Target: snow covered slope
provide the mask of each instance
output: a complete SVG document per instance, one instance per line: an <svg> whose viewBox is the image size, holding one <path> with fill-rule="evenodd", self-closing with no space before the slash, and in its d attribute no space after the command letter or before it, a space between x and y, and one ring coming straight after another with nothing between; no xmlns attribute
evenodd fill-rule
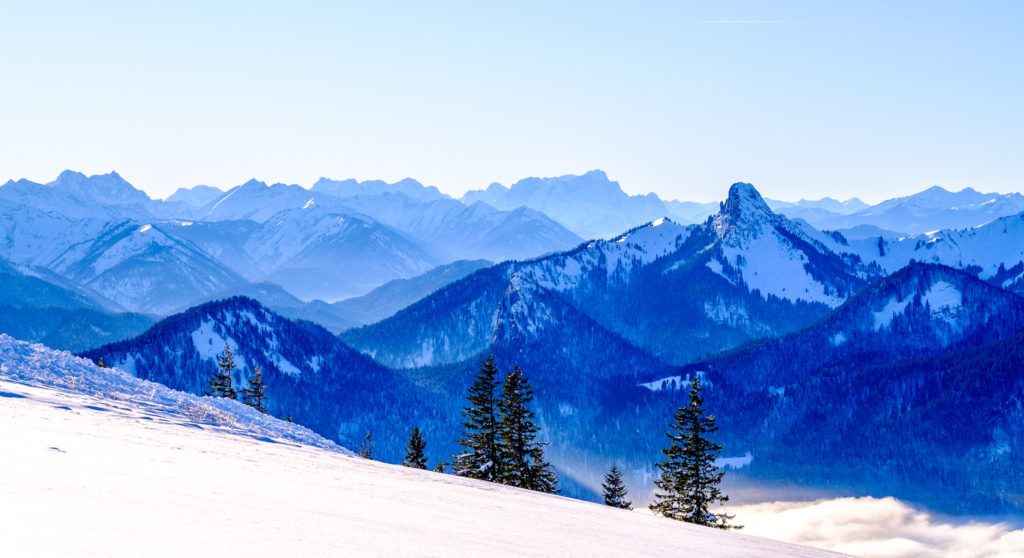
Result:
<svg viewBox="0 0 1024 558"><path fill-rule="evenodd" d="M982 278L1019 292L1024 292L1024 216L1024 212L1016 215L1001 218L977 227L965 229L935 231L914 236L893 238L874 238L850 242L850 250L856 251L863 258L877 263L888 272L894 272L912 261L943 264L948 266L971 270Z"/></svg>
<svg viewBox="0 0 1024 558"><path fill-rule="evenodd" d="M108 228L100 235L73 245L48 265L51 269L81 283L130 310L160 314L171 310L202 295L220 291L243 282L242 278L190 243L169 234L165 229L173 231L174 225L144 223L127 221Z"/></svg>
<svg viewBox="0 0 1024 558"><path fill-rule="evenodd" d="M14 556L318 556L341 555L376 556L661 556L679 550L710 557L838 556L829 552L675 522L653 516L426 471L420 471L361 459L296 425L269 418L235 402L187 395L55 352L0 336L0 453L18 458L0 460L0 525L4 525L3 549Z"/></svg>
<svg viewBox="0 0 1024 558"><path fill-rule="evenodd" d="M1019 193L1000 194L996 193L981 193L968 187L956 193L937 186L928 189L909 196L894 198L847 215L816 215L809 213L799 215L819 228L836 229L853 227L859 225L873 225L884 229L916 234L942 229L952 229L980 226L995 219L1024 211L1024 196Z"/></svg>
<svg viewBox="0 0 1024 558"><path fill-rule="evenodd" d="M864 287L881 270L863 264L858 255L837 253L830 248L838 243L826 234L772 212L751 185L739 183L732 186L722 212L701 225L683 226L663 218L630 230L610 240L592 241L569 251L522 262L508 262L460 280L376 325L344 332L347 341L388 366L403 367L448 364L478 353L494 340L498 303L514 277L560 296L603 327L667 362L678 363L735 346L753 338L782 333L807 324Z"/></svg>

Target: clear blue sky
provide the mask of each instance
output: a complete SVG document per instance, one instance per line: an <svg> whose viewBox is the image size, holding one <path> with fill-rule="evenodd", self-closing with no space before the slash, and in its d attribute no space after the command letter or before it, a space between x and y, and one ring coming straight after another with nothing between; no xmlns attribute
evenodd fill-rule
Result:
<svg viewBox="0 0 1024 558"><path fill-rule="evenodd" d="M3 2L0 10L0 180L23 177L49 182L65 167L93 174L113 169L157 197L199 183L230 187L251 178L309 185L318 177L398 180L408 175L456 195L492 182L604 169L630 193L656 192L666 198L719 200L733 181L750 181L770 197L785 199L854 196L877 200L937 186L1020 192L1024 174L1024 2L505 2L216 2L168 2Z"/></svg>

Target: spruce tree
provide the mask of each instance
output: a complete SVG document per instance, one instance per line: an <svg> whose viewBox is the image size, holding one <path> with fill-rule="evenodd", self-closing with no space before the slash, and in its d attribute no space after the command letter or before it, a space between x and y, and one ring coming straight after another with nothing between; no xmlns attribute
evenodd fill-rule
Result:
<svg viewBox="0 0 1024 558"><path fill-rule="evenodd" d="M542 492L557 492L557 476L552 466L544 460L544 447L546 443L535 441L540 428L535 422L535 414L527 406L533 399L533 391L528 380L518 366L506 376L499 405L501 419L499 425L499 452L503 474L500 481L505 484Z"/></svg>
<svg viewBox="0 0 1024 558"><path fill-rule="evenodd" d="M660 491L655 491L655 502L649 506L652 511L673 519L701 525L725 529L740 527L726 525L734 516L722 513L713 515L709 509L712 504L728 502L728 496L722 494L719 487L725 472L714 464L723 447L710 441L707 436L717 431L715 416L705 414L700 381L696 374L691 383L687 406L678 409L674 416L674 422L669 425L672 431L665 434L672 441L670 446L662 450L668 459L655 465L661 470L660 478L654 482Z"/></svg>
<svg viewBox="0 0 1024 558"><path fill-rule="evenodd" d="M424 453L426 443L422 436L418 427L414 427L407 448L403 464L403 466L420 469L427 469L427 460Z"/></svg>
<svg viewBox="0 0 1024 558"><path fill-rule="evenodd" d="M233 361L233 356L229 344L225 342L225 348L223 354L217 356L218 367L214 374L210 380L210 391L209 395L216 397L227 397L236 400L237 394L232 385L232 374L236 367Z"/></svg>
<svg viewBox="0 0 1024 558"><path fill-rule="evenodd" d="M622 472L617 466L617 464L613 464L602 483L604 503L608 506L625 509L632 509L630 501L626 500L627 490L622 479Z"/></svg>
<svg viewBox="0 0 1024 558"><path fill-rule="evenodd" d="M373 453L374 445L373 445L371 433L367 433L363 442L360 447L359 455L364 458L373 460Z"/></svg>
<svg viewBox="0 0 1024 558"><path fill-rule="evenodd" d="M249 387L244 388L243 395L244 403L254 408L261 413L268 412L265 406L266 394L266 386L262 378L261 368L257 365L253 371L252 377L249 381Z"/></svg>
<svg viewBox="0 0 1024 558"><path fill-rule="evenodd" d="M453 456L452 468L456 475L496 482L502 479L502 470L498 446L495 392L497 385L497 368L492 354L482 363L474 383L470 386L467 398L469 405L463 409L463 435L458 442L466 449L462 454Z"/></svg>
<svg viewBox="0 0 1024 558"><path fill-rule="evenodd" d="M441 473L445 473L447 464L443 461L439 461L435 466L433 470L435 472Z"/></svg>

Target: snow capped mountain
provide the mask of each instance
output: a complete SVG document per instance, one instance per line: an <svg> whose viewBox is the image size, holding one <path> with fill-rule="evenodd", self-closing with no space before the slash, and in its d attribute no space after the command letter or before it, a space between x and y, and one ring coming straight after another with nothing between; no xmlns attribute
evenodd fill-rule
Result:
<svg viewBox="0 0 1024 558"><path fill-rule="evenodd" d="M309 208L287 210L276 214L246 241L245 250L257 267L250 277L278 283L300 298L309 299L317 298L329 301L361 295L390 280L416 276L437 266L436 260L412 241L390 228L363 216L313 206Z"/></svg>
<svg viewBox="0 0 1024 558"><path fill-rule="evenodd" d="M315 203L315 196L301 186L281 184L268 185L254 178L245 183L230 189L222 195L210 201L194 212L195 219L205 221L251 220L263 223L284 209L301 207Z"/></svg>
<svg viewBox="0 0 1024 558"><path fill-rule="evenodd" d="M603 171L594 170L581 175L568 175L551 178L529 178L519 181L507 188L495 182L485 190L468 191L461 200L469 205L480 200L499 209L510 210L525 206L546 214L583 238L608 238L640 223L675 214L654 193L643 196L630 196L623 192L617 182L610 181ZM698 215L697 221L707 216L698 209L680 205L677 209Z"/></svg>
<svg viewBox="0 0 1024 558"><path fill-rule="evenodd" d="M603 327L668 362L684 362L761 336L782 333L809 323L862 288L879 271L863 264L855 254L838 255L828 249L829 236L772 213L751 185L734 184L721 214L702 225L681 226L663 218L612 239L590 242L570 251L523 262L509 262L465 278L376 325L349 331L343 335L350 343L388 366L409 367L453 363L481 352L491 341L500 302L515 277L563 297L577 309Z"/></svg>
<svg viewBox="0 0 1024 558"><path fill-rule="evenodd" d="M790 202L775 200L765 200L773 211L785 214L792 218L800 217L799 210L820 210L826 212L845 215L857 212L871 207L856 197L842 201L829 197L825 197L818 200L811 200L801 199L796 202ZM786 210L797 210L793 214Z"/></svg>
<svg viewBox="0 0 1024 558"><path fill-rule="evenodd" d="M992 193L984 194L970 188L957 192L949 192L938 185L913 195L891 199L848 215L832 216L799 215L818 228L837 229L848 228L860 225L873 225L887 230L900 231L904 233L917 234L943 229L955 229L980 226L998 218L1024 212L1024 195L1017 193L1004 194Z"/></svg>
<svg viewBox="0 0 1024 558"><path fill-rule="evenodd" d="M81 283L130 310L160 314L171 310L205 293L217 292L235 284L242 283L243 279L192 245L164 232L164 225L142 224L128 221L110 227L97 237L72 246L49 265L53 270Z"/></svg>
<svg viewBox="0 0 1024 558"><path fill-rule="evenodd" d="M482 202L467 206L455 200L445 199L424 203L400 193L386 193L373 196L358 196L345 199L343 205L394 228L420 243L440 261L445 263L462 259L486 259L494 261L529 258L575 246L581 239L542 213L522 207L511 211L500 211Z"/></svg>
<svg viewBox="0 0 1024 558"><path fill-rule="evenodd" d="M355 448L367 432L372 432L382 459L400 460L416 416L421 416L420 428L427 432L450 427L454 418L425 418L420 415L431 408L430 403L419 399L412 384L345 345L325 329L312 323L288 320L269 311L254 300L238 297L203 305L165 319L139 337L87 351L83 356L94 360L99 358L140 378L156 381L175 389L201 394L209 390L209 380L216 367L216 358L229 343L238 369L232 379L236 386L246 385L254 367L260 366L267 388L269 413L279 417L290 416L313 431Z"/></svg>
<svg viewBox="0 0 1024 558"><path fill-rule="evenodd" d="M819 232L800 225L772 212L756 190L750 184L738 183L731 187L721 213L708 221L717 236L722 240L720 257L710 264L713 270L724 274L729 268L752 289L757 289L763 294L789 299L824 303L834 307L865 285L864 279L877 275L877 271L869 269L854 257L837 256L824 242Z"/></svg>
<svg viewBox="0 0 1024 558"><path fill-rule="evenodd" d="M87 176L76 171L64 170L56 180L46 185L54 190L66 192L82 199L105 205L125 205L132 204L145 205L150 199L143 191L137 189L113 171L104 175Z"/></svg>
<svg viewBox="0 0 1024 558"><path fill-rule="evenodd" d="M864 239L850 243L850 248L866 260L874 261L889 273L913 262L939 263L953 267L969 270L987 280L993 280L1003 287L1021 292L1024 255L1024 213L1001 218L981 226L967 229L934 231L929 233L906 237Z"/></svg>
<svg viewBox="0 0 1024 558"><path fill-rule="evenodd" d="M313 192L322 192L338 198L343 199L360 196L371 196L388 193L398 193L420 202L428 202L451 198L442 193L434 186L425 186L412 178L407 178L392 184L379 180L359 181L351 179L339 181L321 177L312 187Z"/></svg>
<svg viewBox="0 0 1024 558"><path fill-rule="evenodd" d="M225 192L219 188L203 185L198 185L191 188L180 188L164 200L167 202L181 202L196 207L202 207L222 196Z"/></svg>

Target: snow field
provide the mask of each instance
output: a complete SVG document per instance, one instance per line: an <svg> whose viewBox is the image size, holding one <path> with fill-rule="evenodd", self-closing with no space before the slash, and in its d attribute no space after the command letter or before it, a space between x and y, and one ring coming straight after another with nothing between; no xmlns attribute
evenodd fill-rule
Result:
<svg viewBox="0 0 1024 558"><path fill-rule="evenodd" d="M628 512L581 501L361 459L327 441L320 449L294 441L306 429L271 419L258 425L240 404L180 394L119 372L98 369L70 355L0 337L0 453L0 529L5 554L13 556L391 556L658 556L677 554L728 557L787 556L832 556L829 552L679 523L640 512Z"/></svg>

